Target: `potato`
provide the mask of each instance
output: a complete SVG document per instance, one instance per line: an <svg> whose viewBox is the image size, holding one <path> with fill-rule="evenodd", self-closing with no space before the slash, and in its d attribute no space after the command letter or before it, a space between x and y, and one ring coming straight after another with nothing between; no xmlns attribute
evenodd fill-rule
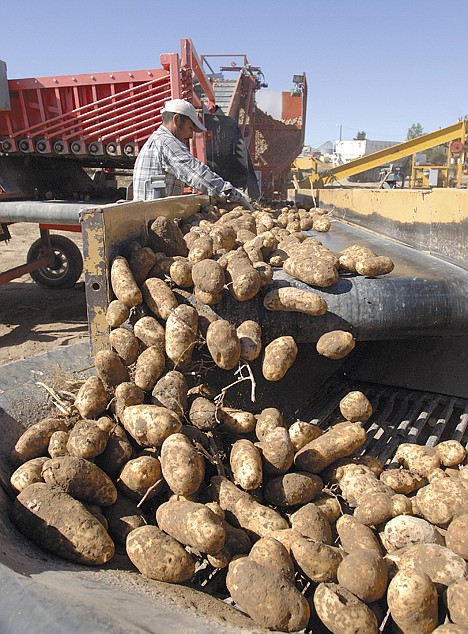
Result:
<svg viewBox="0 0 468 634"><path fill-rule="evenodd" d="M139 502L145 495L148 500L158 493L163 483L162 476L161 464L159 459L155 457L146 455L142 455L128 461L123 467L119 475L117 483L120 490L128 497Z"/></svg>
<svg viewBox="0 0 468 634"><path fill-rule="evenodd" d="M265 487L264 494L266 500L273 506L287 507L294 506L299 504L303 505L315 499L321 492L323 488L323 482L318 476L305 472L300 472L296 473L287 473L278 477L269 480Z"/></svg>
<svg viewBox="0 0 468 634"><path fill-rule="evenodd" d="M184 288L189 288L193 287L194 282L192 276L192 263L186 258L182 258L174 261L171 265L169 271L169 275L173 284L179 287Z"/></svg>
<svg viewBox="0 0 468 634"><path fill-rule="evenodd" d="M401 463L411 472L424 478L428 477L432 471L440 467L440 460L434 447L422 446L406 443L402 443L398 448L395 456L395 460Z"/></svg>
<svg viewBox="0 0 468 634"><path fill-rule="evenodd" d="M353 273L356 273L356 262L376 255L371 249L363 245L352 245L341 252L339 256L339 262L340 268Z"/></svg>
<svg viewBox="0 0 468 634"><path fill-rule="evenodd" d="M197 397L193 402L190 408L189 415L190 422L196 427L204 431L208 431L216 428L219 424L216 415L216 405L208 399L204 397Z"/></svg>
<svg viewBox="0 0 468 634"><path fill-rule="evenodd" d="M303 421L297 420L288 428L289 435L295 451L297 452L307 444L319 436L323 435L323 431L317 425Z"/></svg>
<svg viewBox="0 0 468 634"><path fill-rule="evenodd" d="M358 550L365 549L370 550L380 555L381 549L379 542L375 534L369 527L362 524L353 517L349 515L343 515L336 521L336 529L341 541L341 545L344 551L350 554Z"/></svg>
<svg viewBox="0 0 468 634"><path fill-rule="evenodd" d="M419 573L424 573L428 575L434 584L441 590L450 585L459 581L464 581L467 577L468 568L466 563L463 559L448 548L437 544L427 544L416 544L387 555L386 560L390 563L394 563L399 570L411 569Z"/></svg>
<svg viewBox="0 0 468 634"><path fill-rule="evenodd" d="M367 421L371 416L373 411L371 403L363 393L359 391L352 391L340 400L339 406L342 416L347 420L352 422L363 421Z"/></svg>
<svg viewBox="0 0 468 634"><path fill-rule="evenodd" d="M234 496L230 499L229 509L224 509L232 512L240 526L255 538L270 535L272 531L285 529L289 527L287 521L276 511L266 506L261 504L248 494L245 493L236 500ZM221 500L220 505L224 508L227 504Z"/></svg>
<svg viewBox="0 0 468 634"><path fill-rule="evenodd" d="M207 554L206 558L209 564L214 568L223 569L227 567L232 558L231 554L229 552L225 547L222 550L215 554Z"/></svg>
<svg viewBox="0 0 468 634"><path fill-rule="evenodd" d="M175 367L183 368L187 368L191 360L193 351L198 337L198 313L192 306L186 305L180 305L167 317L166 328L165 349L167 357L174 363Z"/></svg>
<svg viewBox="0 0 468 634"><path fill-rule="evenodd" d="M297 256L293 255L284 261L283 267L286 272L301 281L311 286L328 287L337 282L339 278L339 274L337 268L330 262L320 257L309 255L298 254Z"/></svg>
<svg viewBox="0 0 468 634"><path fill-rule="evenodd" d="M114 387L124 382L129 381L129 375L126 367L122 360L116 352L109 350L99 350L94 357L96 374L103 383L108 386Z"/></svg>
<svg viewBox="0 0 468 634"><path fill-rule="evenodd" d="M116 502L112 505L103 509L104 516L107 521L109 534L115 543L125 547L125 545L128 534L136 528L147 525L147 523L141 510L137 507L136 503L119 493Z"/></svg>
<svg viewBox="0 0 468 634"><path fill-rule="evenodd" d="M115 424L109 433L107 444L105 450L96 459L96 464L106 473L112 478L116 477L123 465L132 458L133 452L133 448L123 427L119 424Z"/></svg>
<svg viewBox="0 0 468 634"><path fill-rule="evenodd" d="M115 502L117 495L116 489L110 478L96 465L85 459L72 456L61 456L49 459L42 467L42 477L47 484L60 487L64 491L72 496L99 506L109 506Z"/></svg>
<svg viewBox="0 0 468 634"><path fill-rule="evenodd" d="M26 487L18 496L13 505L12 514L14 522L20 531L40 547L54 554L76 563L91 565L101 565L109 561L113 557L115 549L114 544L102 524L86 509L84 505L63 491L55 487L50 487L47 483L38 482Z"/></svg>
<svg viewBox="0 0 468 634"><path fill-rule="evenodd" d="M124 328L117 328L112 330L109 336L109 342L113 349L115 350L126 366L132 365L137 359L139 352L139 344L137 339L133 333Z"/></svg>
<svg viewBox="0 0 468 634"><path fill-rule="evenodd" d="M188 253L188 260L192 263L196 263L211 258L213 254L213 240L210 236L206 235L201 235L198 239L194 241Z"/></svg>
<svg viewBox="0 0 468 634"><path fill-rule="evenodd" d="M225 532L222 520L210 509L202 504L189 501L178 501L172 500L159 506L156 511L156 520L159 527L181 543L202 553L215 554L224 548Z"/></svg>
<svg viewBox="0 0 468 634"><path fill-rule="evenodd" d="M428 485L418 490L416 497L417 502L420 512L426 520L441 527L445 527L456 517L468 513L468 490L462 483L451 478L445 478L436 480Z"/></svg>
<svg viewBox="0 0 468 634"><path fill-rule="evenodd" d="M105 449L108 441L109 433L101 429L96 422L89 420L79 420L70 432L67 443L67 453L71 456L88 459L92 459L101 454Z"/></svg>
<svg viewBox="0 0 468 634"><path fill-rule="evenodd" d="M388 570L387 565L382 557L372 550L361 549L347 555L339 565L337 572L338 583L351 592L366 604L380 600L384 595L387 589L388 579Z"/></svg>
<svg viewBox="0 0 468 634"><path fill-rule="evenodd" d="M135 385L144 391L151 391L160 377L165 367L165 363L166 361L164 353L159 346L150 346L143 351L139 356L136 363L134 374L134 379Z"/></svg>
<svg viewBox="0 0 468 634"><path fill-rule="evenodd" d="M256 417L255 433L259 441L262 441L269 432L272 431L278 427L284 427L284 422L282 413L276 408L264 408Z"/></svg>
<svg viewBox="0 0 468 634"><path fill-rule="evenodd" d="M288 579L284 575L259 564L247 558L242 558L230 563L226 580L226 585L233 599L240 609L247 613L257 625L274 630L293 632L303 629L308 623L310 616L310 611L308 602ZM254 587L256 592L251 592Z"/></svg>
<svg viewBox="0 0 468 634"><path fill-rule="evenodd" d="M234 434L245 434L251 432L255 427L256 420L254 414L249 412L227 407L220 407L217 413L219 421L223 426L223 430L227 431Z"/></svg>
<svg viewBox="0 0 468 634"><path fill-rule="evenodd" d="M158 278L153 277L147 279L142 285L142 291L145 302L149 309L158 317L165 321L173 310L179 305L176 297L173 292L163 280Z"/></svg>
<svg viewBox="0 0 468 634"><path fill-rule="evenodd" d="M182 428L182 424L179 417L173 412L165 408L154 405L141 404L141 405L128 406L124 411L122 417L122 422L126 431L132 436L140 446L147 447L160 447L166 438L172 434L180 432Z"/></svg>
<svg viewBox="0 0 468 634"><path fill-rule="evenodd" d="M380 480L393 489L396 493L407 494L411 493L425 486L426 482L422 477L412 473L406 469L387 469L381 473Z"/></svg>
<svg viewBox="0 0 468 634"><path fill-rule="evenodd" d="M200 303L206 306L212 306L217 304L221 302L222 298L221 292L209 292L203 291L199 288L195 286L194 291L195 299Z"/></svg>
<svg viewBox="0 0 468 634"><path fill-rule="evenodd" d="M383 534L385 541L385 545L388 551L391 552L416 544L431 543L443 545L444 541L441 535L432 524L421 518L404 515L400 515L387 522L384 528Z"/></svg>
<svg viewBox="0 0 468 634"><path fill-rule="evenodd" d="M187 245L184 240L183 235L176 221L159 215L151 224L148 233L148 238L149 246L156 252L162 252L168 256L176 256L178 255L186 257L188 253Z"/></svg>
<svg viewBox="0 0 468 634"><path fill-rule="evenodd" d="M198 491L203 481L205 473L205 467L204 458L185 435L181 433L175 433L166 438L163 443L161 449L161 467L163 476L169 487L174 494L184 496L188 496Z"/></svg>
<svg viewBox="0 0 468 634"><path fill-rule="evenodd" d="M378 623L376 617L366 604L361 601L353 594L338 584L332 583L320 583L315 592L313 600L317 615L326 627L334 634L348 634L352 632L363 634L377 634L378 630Z"/></svg>
<svg viewBox="0 0 468 634"><path fill-rule="evenodd" d="M142 247L141 249L137 249L129 256L128 261L129 267L138 286L141 285L156 262L156 253L149 247Z"/></svg>
<svg viewBox="0 0 468 634"><path fill-rule="evenodd" d="M236 240L236 232L231 226L227 225L216 225L211 228L210 233L210 237L212 238L214 251L219 251L223 250L230 251L233 247Z"/></svg>
<svg viewBox="0 0 468 634"><path fill-rule="evenodd" d="M277 476L286 473L292 465L294 460L294 449L291 442L288 431L283 427L278 427L265 435L263 439L259 444L261 450L263 467L264 471L269 475Z"/></svg>
<svg viewBox="0 0 468 634"><path fill-rule="evenodd" d="M312 473L319 473L326 467L338 459L350 455L364 443L366 438L366 432L360 424L345 421L336 424L319 437L311 441L296 453L294 460L296 467L302 471L308 471Z"/></svg>
<svg viewBox="0 0 468 634"><path fill-rule="evenodd" d="M246 320L239 325L236 331L240 344L241 349L240 356L243 359L247 361L253 361L259 356L262 348L262 330L260 325L256 321L250 320Z"/></svg>
<svg viewBox="0 0 468 634"><path fill-rule="evenodd" d="M262 483L263 478L262 461L261 455L259 451L252 442L246 439L239 439L231 446L230 461L230 465L234 480L241 488L247 491L258 488Z"/></svg>
<svg viewBox="0 0 468 634"><path fill-rule="evenodd" d="M188 386L183 374L174 370L168 372L159 379L152 391L152 396L151 400L152 404L165 407L182 417L188 406Z"/></svg>
<svg viewBox="0 0 468 634"><path fill-rule="evenodd" d="M145 394L144 390L143 390L132 382L130 381L121 383L116 387L114 392L115 400L114 402L115 412L118 418L121 418L122 414L124 408L130 405L135 405L142 404L144 400Z"/></svg>
<svg viewBox="0 0 468 634"><path fill-rule="evenodd" d="M231 558L236 555L249 553L251 549L252 544L247 534L243 529L234 527L223 519L223 527L226 535L224 548L231 556Z"/></svg>
<svg viewBox="0 0 468 634"><path fill-rule="evenodd" d="M460 515L453 520L448 527L445 538L447 547L451 549L453 552L467 560L468 560L468 513Z"/></svg>
<svg viewBox="0 0 468 634"><path fill-rule="evenodd" d="M293 287L281 287L270 291L264 296L263 303L264 307L268 310L275 311L298 312L308 314L314 316L319 316L325 314L327 310L327 303L322 297L312 292Z"/></svg>
<svg viewBox="0 0 468 634"><path fill-rule="evenodd" d="M313 220L313 228L315 231L322 232L327 232L329 231L331 227L331 223L329 219L324 217L318 217Z"/></svg>
<svg viewBox="0 0 468 634"><path fill-rule="evenodd" d="M67 423L62 419L52 417L48 417L32 425L24 431L17 441L11 453L11 459L14 464L22 463L34 458L46 455L50 439L53 433L57 431L67 431Z"/></svg>
<svg viewBox="0 0 468 634"><path fill-rule="evenodd" d="M454 583L447 588L447 606L449 611L450 617L454 624L458 625L468 630L468 604L467 600L468 592L468 581L465 580Z"/></svg>
<svg viewBox="0 0 468 634"><path fill-rule="evenodd" d="M356 261L356 272L361 275L370 276L376 276L390 273L394 268L394 264L390 258L386 256L375 256Z"/></svg>
<svg viewBox="0 0 468 634"><path fill-rule="evenodd" d="M327 492L314 499L314 505L321 510L324 515L329 523L334 523L342 515L342 511L340 503L337 497L331 493Z"/></svg>
<svg viewBox="0 0 468 634"><path fill-rule="evenodd" d="M367 471L360 472L357 468L354 470L347 470L339 480L341 491L343 497L351 507L359 506L370 494L380 493L387 494L390 498L393 494L393 490L388 487L371 472Z"/></svg>
<svg viewBox="0 0 468 634"><path fill-rule="evenodd" d="M457 625L451 623L447 623L439 626L433 630L433 634L466 634L467 629Z"/></svg>
<svg viewBox="0 0 468 634"><path fill-rule="evenodd" d="M257 272L259 276L260 280L260 285L262 289L264 287L272 281L273 277L273 269L271 265L267 263L262 261L263 262L258 262L254 263L254 268Z"/></svg>
<svg viewBox="0 0 468 634"><path fill-rule="evenodd" d="M271 381L277 381L283 378L294 362L296 358L298 350L295 340L290 336L282 336L269 343L265 348L262 363L262 373L266 380Z"/></svg>
<svg viewBox="0 0 468 634"><path fill-rule="evenodd" d="M53 433L51 437L49 442L48 449L49 456L53 458L59 456L67 454L67 445L69 433L64 431L58 431Z"/></svg>
<svg viewBox="0 0 468 634"><path fill-rule="evenodd" d="M134 325L134 334L141 343L146 347L156 346L164 350L165 344L165 329L154 317L148 316L144 316L137 320Z"/></svg>
<svg viewBox="0 0 468 634"><path fill-rule="evenodd" d="M107 308L106 313L106 320L110 327L115 328L119 326L124 323L128 319L130 314L130 310L128 306L121 301L116 299L110 302Z"/></svg>
<svg viewBox="0 0 468 634"><path fill-rule="evenodd" d="M315 541L330 545L332 542L332 536L330 524L321 510L312 503L307 503L296 511L290 517L291 527L297 531L303 536L311 539Z"/></svg>
<svg viewBox="0 0 468 634"><path fill-rule="evenodd" d="M353 335L349 332L338 330L328 332L321 336L317 342L316 347L317 351L319 354L328 358L336 360L341 359L348 355L355 348L355 341Z"/></svg>
<svg viewBox="0 0 468 634"><path fill-rule="evenodd" d="M235 326L225 320L220 319L209 324L206 335L206 344L215 364L223 370L230 370L238 365L240 358L241 348Z"/></svg>
<svg viewBox="0 0 468 634"><path fill-rule="evenodd" d="M460 442L455 440L447 440L436 445L435 450L438 457L442 465L449 467L455 466L462 463L466 456L466 450Z"/></svg>
<svg viewBox="0 0 468 634"><path fill-rule="evenodd" d="M374 526L383 523L393 516L393 508L392 497L389 493L376 491L372 493L366 493L360 497L359 502L355 509L354 514L356 520L368 526Z"/></svg>
<svg viewBox="0 0 468 634"><path fill-rule="evenodd" d="M394 621L403 632L418 632L430 634L438 624L438 598L436 588L427 574L412 570L404 570L398 572L389 584L387 599L391 615Z"/></svg>
<svg viewBox="0 0 468 634"><path fill-rule="evenodd" d="M15 492L18 493L31 484L44 481L42 475L42 468L44 464L49 458L45 456L34 458L24 463L14 471L10 478L10 484Z"/></svg>
<svg viewBox="0 0 468 634"><path fill-rule="evenodd" d="M213 293L219 293L225 285L225 275L223 267L216 260L206 259L194 264L192 270L192 277L194 285L204 292Z"/></svg>
<svg viewBox="0 0 468 634"><path fill-rule="evenodd" d="M257 294L261 287L261 279L259 273L253 266L245 250L242 247L227 254L226 280L229 291L236 300L241 302L250 300Z"/></svg>
<svg viewBox="0 0 468 634"><path fill-rule="evenodd" d="M127 260L122 256L117 256L113 261L111 265L110 275L111 287L117 299L130 308L141 304L143 300L142 293L135 280L132 273Z"/></svg>
<svg viewBox="0 0 468 634"><path fill-rule="evenodd" d="M282 574L291 581L294 581L295 570L293 562L289 553L285 546L275 538L266 536L260 539L253 545L248 556L249 560L254 561L259 564Z"/></svg>
<svg viewBox="0 0 468 634"><path fill-rule="evenodd" d="M108 397L103 383L100 378L93 376L87 379L80 388L75 398L74 405L82 418L95 418L102 414L106 409L108 404Z"/></svg>

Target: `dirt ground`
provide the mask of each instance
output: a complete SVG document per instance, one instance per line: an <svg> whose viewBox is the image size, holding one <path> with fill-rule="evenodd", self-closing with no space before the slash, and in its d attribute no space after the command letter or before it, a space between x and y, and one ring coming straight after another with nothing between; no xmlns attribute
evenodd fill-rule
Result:
<svg viewBox="0 0 468 634"><path fill-rule="evenodd" d="M73 289L55 290L38 286L28 274L0 286L0 365L52 350L56 347L85 341L88 335L84 280L83 275ZM0 242L0 271L4 272L12 268L26 263L27 252L34 241L40 237L38 224L18 223L9 227L12 238L9 242ZM69 232L52 232L61 234L73 240L81 249L82 245L81 234Z"/></svg>

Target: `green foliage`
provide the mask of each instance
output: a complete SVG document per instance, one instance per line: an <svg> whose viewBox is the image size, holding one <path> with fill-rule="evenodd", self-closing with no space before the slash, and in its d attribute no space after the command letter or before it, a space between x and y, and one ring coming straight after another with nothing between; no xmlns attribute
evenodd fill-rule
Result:
<svg viewBox="0 0 468 634"><path fill-rule="evenodd" d="M354 140L365 140L366 138L366 132L364 131L358 131L355 137L354 136Z"/></svg>
<svg viewBox="0 0 468 634"><path fill-rule="evenodd" d="M433 148L431 148L425 152L426 158L428 164L439 165L444 165L446 162L445 145L440 145Z"/></svg>
<svg viewBox="0 0 468 634"><path fill-rule="evenodd" d="M421 124L419 123L415 123L410 126L410 127L407 132L407 140L413 139L418 137L422 135L423 133L423 128Z"/></svg>

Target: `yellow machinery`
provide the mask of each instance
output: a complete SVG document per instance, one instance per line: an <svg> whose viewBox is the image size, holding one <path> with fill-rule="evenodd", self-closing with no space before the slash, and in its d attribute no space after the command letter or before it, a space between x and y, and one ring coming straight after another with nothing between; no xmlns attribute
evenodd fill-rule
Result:
<svg viewBox="0 0 468 634"><path fill-rule="evenodd" d="M364 156L336 167L330 167L326 164L313 157L298 157L293 164L292 169L294 185L296 189L313 189L322 188L331 183L398 160L413 155L413 160L410 187L428 188L435 186L460 186L465 162L466 144L468 133L468 121L460 119L457 123ZM449 142L447 162L445 166L433 165L419 165L414 162L414 155L429 149Z"/></svg>

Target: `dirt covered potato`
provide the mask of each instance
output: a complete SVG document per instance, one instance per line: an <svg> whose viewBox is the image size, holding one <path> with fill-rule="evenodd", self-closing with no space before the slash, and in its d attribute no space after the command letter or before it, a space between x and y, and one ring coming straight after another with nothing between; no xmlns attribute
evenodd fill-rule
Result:
<svg viewBox="0 0 468 634"><path fill-rule="evenodd" d="M68 454L67 445L69 434L70 433L62 431L58 431L53 433L51 437L49 442L48 449L49 456L53 458L59 456Z"/></svg>
<svg viewBox="0 0 468 634"><path fill-rule="evenodd" d="M205 466L204 459L200 452L196 449L188 437L181 433L175 433L166 438L162 444L160 457L162 473L165 480L172 492L177 495L188 496L198 491L203 481L205 473Z"/></svg>
<svg viewBox="0 0 468 634"><path fill-rule="evenodd" d="M208 431L216 428L219 424L216 415L216 405L208 399L204 397L196 397L190 408L189 415L189 420L194 426L203 431Z"/></svg>
<svg viewBox="0 0 468 634"><path fill-rule="evenodd" d="M144 447L160 447L166 438L172 434L182 431L182 424L178 415L166 408L147 404L129 406L124 409L122 416L122 422L126 431L136 440L138 444Z"/></svg>
<svg viewBox="0 0 468 634"><path fill-rule="evenodd" d="M225 539L225 532L222 519L209 508L203 504L189 501L180 501L172 500L159 506L156 512L156 520L159 528L173 537L179 542L202 553L216 554L223 548Z"/></svg>
<svg viewBox="0 0 468 634"><path fill-rule="evenodd" d="M332 542L332 534L330 525L327 519L321 510L312 503L307 503L291 514L290 519L291 527L297 531L303 536L318 542L330 545Z"/></svg>
<svg viewBox="0 0 468 634"><path fill-rule="evenodd" d="M468 604L467 600L468 592L468 580L465 580L454 583L447 588L447 605L451 619L453 623L468 630Z"/></svg>
<svg viewBox="0 0 468 634"><path fill-rule="evenodd" d="M142 291L145 302L149 309L158 317L165 321L169 315L178 305L177 299L170 287L161 279L153 277L154 278L148 278L142 285Z"/></svg>
<svg viewBox="0 0 468 634"><path fill-rule="evenodd" d="M103 512L108 524L108 530L109 534L115 543L125 547L126 540L129 533L135 529L146 525L147 522L142 512L132 500L119 493L116 502L112 505L103 509Z"/></svg>
<svg viewBox="0 0 468 634"><path fill-rule="evenodd" d="M360 424L346 421L336 424L323 434L310 442L297 452L294 459L296 467L301 470L319 474L326 467L340 458L350 455L364 443L366 438L366 432Z"/></svg>
<svg viewBox="0 0 468 634"><path fill-rule="evenodd" d="M198 312L191 306L181 304L175 308L167 318L166 327L165 348L166 354L173 363L176 368L186 368L189 364L192 358L192 354L197 340L198 332Z"/></svg>
<svg viewBox="0 0 468 634"><path fill-rule="evenodd" d="M241 349L240 356L247 361L253 361L259 356L262 348L262 330L260 325L256 321L250 320L246 320L239 325L236 331L240 343Z"/></svg>
<svg viewBox="0 0 468 634"><path fill-rule="evenodd" d="M382 540L388 552L392 552L402 548L412 546L416 544L429 543L444 545L444 541L442 535L437 531L436 527L425 520L421 518L407 515L401 515L395 517L387 522L384 527Z"/></svg>
<svg viewBox="0 0 468 634"><path fill-rule="evenodd" d="M89 420L79 420L70 432L68 437L67 446L67 453L78 458L92 459L99 455L105 450L108 440L109 434L98 425L97 422Z"/></svg>
<svg viewBox="0 0 468 634"><path fill-rule="evenodd" d="M353 594L338 584L334 583L320 583L315 592L313 600L317 615L326 627L334 634L348 634L351 632L358 632L364 634L377 634L378 630L378 623L374 614L365 603L361 601Z"/></svg>
<svg viewBox="0 0 468 634"><path fill-rule="evenodd" d="M250 412L227 407L220 407L217 413L219 421L222 425L224 430L234 434L243 434L251 432L255 427L256 420L254 415Z"/></svg>
<svg viewBox="0 0 468 634"><path fill-rule="evenodd" d="M179 287L184 288L191 288L194 284L192 276L192 263L186 258L181 258L174 261L171 265L169 271L169 275L173 284Z"/></svg>
<svg viewBox="0 0 468 634"><path fill-rule="evenodd" d="M154 317L148 316L143 316L134 323L134 334L137 338L145 347L158 346L163 349L165 344L165 332L164 328Z"/></svg>
<svg viewBox="0 0 468 634"><path fill-rule="evenodd" d="M370 550L362 549L353 552L345 557L338 567L337 573L338 583L351 592L366 604L380 600L384 595L387 589L388 581L388 568L386 563L382 557L375 552Z"/></svg>
<svg viewBox="0 0 468 634"><path fill-rule="evenodd" d="M339 406L342 416L347 420L352 422L363 421L367 421L372 414L373 409L371 403L363 393L359 391L351 391L340 401Z"/></svg>
<svg viewBox="0 0 468 634"><path fill-rule="evenodd" d="M87 379L80 388L75 399L74 405L83 418L95 418L102 414L107 409L108 399L106 390L102 381L97 376L92 376Z"/></svg>
<svg viewBox="0 0 468 634"><path fill-rule="evenodd" d="M287 430L283 427L277 427L265 435L259 445L262 456L263 468L266 473L271 476L276 476L286 473L292 465L294 460L294 449Z"/></svg>
<svg viewBox="0 0 468 634"><path fill-rule="evenodd" d="M381 547L377 537L372 529L356 520L352 515L343 515L336 521L336 528L343 550L349 554L363 549L370 550L379 555L381 554Z"/></svg>
<svg viewBox="0 0 468 634"><path fill-rule="evenodd" d="M115 388L114 395L115 398L114 405L115 412L118 418L120 418L124 408L130 405L135 405L142 404L144 400L145 394L143 390L132 382L130 381L121 383Z"/></svg>
<svg viewBox="0 0 468 634"><path fill-rule="evenodd" d="M156 252L162 252L167 256L187 256L188 252L187 246L184 240L183 235L178 225L175 221L160 215L151 224L148 233L148 242L150 247Z"/></svg>
<svg viewBox="0 0 468 634"><path fill-rule="evenodd" d="M460 515L451 522L446 533L446 545L456 554L462 557L463 559L468 560L468 514Z"/></svg>
<svg viewBox="0 0 468 634"><path fill-rule="evenodd" d="M106 315L106 320L110 327L115 328L126 322L130 314L130 310L128 306L121 301L116 299L110 302L107 308Z"/></svg>
<svg viewBox="0 0 468 634"><path fill-rule="evenodd" d="M122 360L116 352L109 350L102 350L97 352L94 358L96 373L103 383L108 386L114 387L123 382L129 381L129 375L126 367Z"/></svg>
<svg viewBox="0 0 468 634"><path fill-rule="evenodd" d="M468 489L461 483L451 478L442 478L434 481L419 490L416 495L416 499L418 506L420 512L425 519L434 524L441 527L445 527L456 517L468 513Z"/></svg>
<svg viewBox="0 0 468 634"><path fill-rule="evenodd" d="M142 293L135 280L127 260L122 256L117 256L113 261L111 265L110 277L112 289L117 299L119 300L129 308L136 306L143 301Z"/></svg>
<svg viewBox="0 0 468 634"><path fill-rule="evenodd" d="M356 272L361 275L370 276L376 276L390 273L394 268L394 264L390 258L386 256L374 256L359 260L356 263Z"/></svg>
<svg viewBox="0 0 468 634"><path fill-rule="evenodd" d="M42 475L45 482L50 485L59 487L72 496L99 506L107 506L113 504L117 497L117 491L109 476L93 463L85 459L69 456L60 456L46 461L42 468Z"/></svg>
<svg viewBox="0 0 468 634"><path fill-rule="evenodd" d="M466 580L468 571L467 562L461 557L448 548L434 543L424 543L407 547L386 555L386 560L390 563L394 563L399 570L413 569L419 573L424 573L428 575L434 584L440 589L444 589L454 583Z"/></svg>
<svg viewBox="0 0 468 634"><path fill-rule="evenodd" d="M243 302L253 298L257 294L261 287L261 279L259 274L252 264L250 259L245 251L241 247L235 251L228 252L226 271L226 281L230 292L237 301Z"/></svg>
<svg viewBox="0 0 468 634"><path fill-rule="evenodd" d="M262 441L267 434L278 427L284 427L284 421L282 413L276 408L270 407L272 408L265 408L256 416L255 433L259 441Z"/></svg>
<svg viewBox="0 0 468 634"><path fill-rule="evenodd" d="M248 558L255 562L282 574L292 581L294 580L295 570L294 565L289 552L285 546L279 541L273 537L263 537L254 544L250 550Z"/></svg>
<svg viewBox="0 0 468 634"><path fill-rule="evenodd" d="M230 370L237 366L240 359L241 347L235 326L226 320L221 320L212 321L208 327L206 335L206 344L215 364L223 370Z"/></svg>
<svg viewBox="0 0 468 634"><path fill-rule="evenodd" d="M139 345L138 340L133 333L125 328L119 328L112 330L109 336L109 342L113 349L114 349L127 367L135 363L139 353Z"/></svg>
<svg viewBox="0 0 468 634"><path fill-rule="evenodd" d="M316 345L317 352L321 355L336 360L341 359L348 355L355 347L355 341L353 335L349 332L339 330L326 333L319 338Z"/></svg>
<svg viewBox="0 0 468 634"><path fill-rule="evenodd" d="M10 478L10 484L15 492L19 493L29 485L38 482L43 482L42 472L42 468L44 464L49 458L45 456L34 458L24 463L14 471Z"/></svg>
<svg viewBox="0 0 468 634"><path fill-rule="evenodd" d="M151 391L160 377L165 367L165 363L166 361L164 353L160 346L150 346L144 350L138 357L135 367L134 376L135 385L143 391Z"/></svg>
<svg viewBox="0 0 468 634"><path fill-rule="evenodd" d="M230 460L230 464L234 479L234 482L246 491L257 489L262 483L263 477L262 460L260 452L252 442L246 439L239 439L231 446Z"/></svg>
<svg viewBox="0 0 468 634"><path fill-rule="evenodd" d="M403 570L398 572L389 584L387 599L391 615L397 626L404 632L416 632L424 634L430 634L438 624L438 596L435 586L427 574L413 570Z"/></svg>
<svg viewBox="0 0 468 634"><path fill-rule="evenodd" d="M380 474L380 480L393 489L396 493L403 494L408 494L421 488L428 482L420 476L412 473L406 469L387 469Z"/></svg>
<svg viewBox="0 0 468 634"><path fill-rule="evenodd" d="M194 285L204 292L213 293L219 293L224 286L225 280L225 275L223 267L216 261L211 259L206 259L194 264L192 270L192 277Z"/></svg>
<svg viewBox="0 0 468 634"><path fill-rule="evenodd" d="M455 466L462 463L466 456L466 451L462 444L455 440L448 440L437 444L435 448L437 456L439 457L441 464L447 467Z"/></svg>
<svg viewBox="0 0 468 634"><path fill-rule="evenodd" d="M310 254L304 254L298 253L297 255L293 255L284 261L283 267L286 272L301 281L311 286L316 286L325 288L330 286L337 282L339 278L339 274L335 265L323 258Z"/></svg>
<svg viewBox="0 0 468 634"><path fill-rule="evenodd" d="M327 303L323 298L315 293L292 287L281 287L270 291L264 296L263 305L267 310L276 311L299 312L315 316L323 315L327 310Z"/></svg>
<svg viewBox="0 0 468 634"><path fill-rule="evenodd" d="M14 503L12 512L14 521L19 530L40 547L59 556L76 563L91 565L101 565L109 561L114 555L114 544L102 524L87 510L83 504L57 487L52 487L45 483L34 483L27 487L19 494Z"/></svg>
<svg viewBox="0 0 468 634"><path fill-rule="evenodd" d="M109 432L108 439L104 452L97 456L95 462L103 471L113 478L117 476L121 468L126 462L132 458L133 454L133 448L127 435L123 427L116 423Z"/></svg>
<svg viewBox="0 0 468 634"><path fill-rule="evenodd" d="M147 455L142 455L128 461L122 469L119 475L117 483L120 490L131 499L139 501L145 496L149 499L157 494L163 484L160 460L155 457Z"/></svg>
<svg viewBox="0 0 468 634"><path fill-rule="evenodd" d="M188 406L188 386L184 375L178 371L172 370L163 375L157 382L152 391L152 404L165 407L182 417Z"/></svg>
<svg viewBox="0 0 468 634"><path fill-rule="evenodd" d="M395 460L400 463L411 472L420 476L426 478L430 475L432 471L440 467L440 460L434 447L416 445L409 443L402 443L399 446L395 455Z"/></svg>
<svg viewBox="0 0 468 634"><path fill-rule="evenodd" d="M290 336L282 336L269 343L265 348L262 363L262 373L266 380L271 381L277 381L283 378L294 362L298 353L298 349L295 340Z"/></svg>
<svg viewBox="0 0 468 634"><path fill-rule="evenodd" d="M293 632L301 630L307 625L310 617L310 610L307 601L290 581L282 574L244 557L230 563L226 583L232 598L238 606L250 616L256 624L266 628L287 632ZM252 593L252 587L256 589Z"/></svg>
<svg viewBox="0 0 468 634"><path fill-rule="evenodd" d="M64 419L53 417L48 417L32 425L24 431L17 441L12 451L11 456L12 462L17 464L22 463L34 458L46 455L50 439L53 433L57 431L67 431L67 425Z"/></svg>
<svg viewBox="0 0 468 634"><path fill-rule="evenodd" d="M266 485L264 491L265 499L273 506L287 507L299 505L304 505L313 500L320 494L323 488L323 481L316 475L304 472L298 472L296 473L288 473L269 480Z"/></svg>

